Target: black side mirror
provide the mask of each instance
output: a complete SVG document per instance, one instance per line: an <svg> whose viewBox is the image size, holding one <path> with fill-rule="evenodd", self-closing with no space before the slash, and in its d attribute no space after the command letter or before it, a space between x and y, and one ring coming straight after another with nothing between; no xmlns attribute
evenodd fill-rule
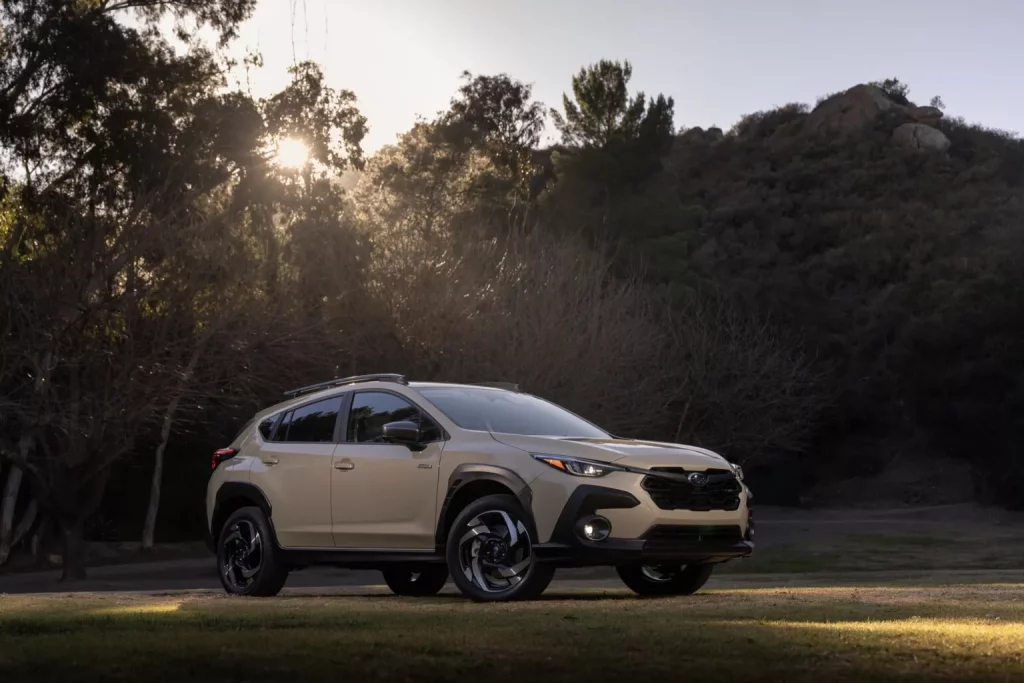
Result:
<svg viewBox="0 0 1024 683"><path fill-rule="evenodd" d="M421 436L419 428L417 424L411 421L397 421L388 423L383 426L383 436L386 441L398 443L413 447L419 444Z"/></svg>

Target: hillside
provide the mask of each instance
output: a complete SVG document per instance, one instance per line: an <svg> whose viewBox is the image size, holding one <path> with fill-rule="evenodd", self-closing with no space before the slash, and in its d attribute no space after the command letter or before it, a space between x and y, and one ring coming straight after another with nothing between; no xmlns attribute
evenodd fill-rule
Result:
<svg viewBox="0 0 1024 683"><path fill-rule="evenodd" d="M818 431L814 452L806 454L828 477L876 473L897 455L919 464L923 480L932 460L951 455L974 463L977 496L1021 501L1024 463L1021 459L1024 351L1018 344L1023 328L1020 228L1024 214L1024 143L1010 135L967 124L932 107L915 107L872 86L860 85L822 101L812 110L797 104L748 115L727 134L692 129L677 137L656 194L641 200L658 204L665 217L629 236L658 280L686 287L710 286L733 295L804 333L820 359L832 365L839 400ZM962 489L962 468L948 466L954 489Z"/></svg>

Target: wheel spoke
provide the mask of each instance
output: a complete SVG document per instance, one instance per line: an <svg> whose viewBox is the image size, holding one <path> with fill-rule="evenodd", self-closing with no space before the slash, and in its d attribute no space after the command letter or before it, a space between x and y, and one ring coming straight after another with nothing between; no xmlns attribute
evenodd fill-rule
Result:
<svg viewBox="0 0 1024 683"><path fill-rule="evenodd" d="M492 591L488 583L484 578L481 567L481 561L479 557L473 559L471 566L471 575L473 580L480 589L487 591Z"/></svg>
<svg viewBox="0 0 1024 683"><path fill-rule="evenodd" d="M498 511L504 522L509 535L506 536L509 546L514 546L518 543L519 533L516 526L513 522L510 516L504 511Z"/></svg>
<svg viewBox="0 0 1024 683"><path fill-rule="evenodd" d="M531 560L529 557L516 564L510 567L497 565L496 569L497 573L504 578L518 577L518 575L530 565Z"/></svg>
<svg viewBox="0 0 1024 683"><path fill-rule="evenodd" d="M472 528L461 538L460 543L461 544L465 543L474 537L484 535L490 532L489 528L485 525L478 523L478 525Z"/></svg>

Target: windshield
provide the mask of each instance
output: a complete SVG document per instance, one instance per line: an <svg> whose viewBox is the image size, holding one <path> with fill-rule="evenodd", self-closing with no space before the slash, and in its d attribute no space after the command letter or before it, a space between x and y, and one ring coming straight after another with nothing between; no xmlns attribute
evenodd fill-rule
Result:
<svg viewBox="0 0 1024 683"><path fill-rule="evenodd" d="M420 393L460 427L465 429L524 435L608 438L608 434L592 424L554 404L530 395L482 388L450 387L421 388Z"/></svg>

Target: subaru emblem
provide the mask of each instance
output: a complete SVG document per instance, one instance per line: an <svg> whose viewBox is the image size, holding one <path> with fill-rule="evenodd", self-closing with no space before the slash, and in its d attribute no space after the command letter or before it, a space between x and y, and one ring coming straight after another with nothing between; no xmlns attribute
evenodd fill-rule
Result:
<svg viewBox="0 0 1024 683"><path fill-rule="evenodd" d="M695 472L688 475L687 479L692 486L697 487L701 487L705 486L708 482L708 477L706 474L699 472Z"/></svg>

